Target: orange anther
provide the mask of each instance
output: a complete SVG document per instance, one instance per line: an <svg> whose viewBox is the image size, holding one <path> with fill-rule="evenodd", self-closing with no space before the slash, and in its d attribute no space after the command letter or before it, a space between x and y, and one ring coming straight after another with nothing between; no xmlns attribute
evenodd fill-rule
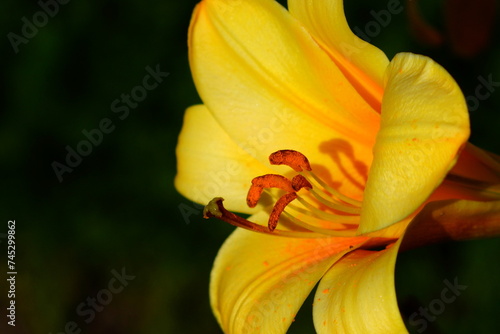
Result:
<svg viewBox="0 0 500 334"><path fill-rule="evenodd" d="M295 192L291 192L280 197L273 208L268 221L268 227L271 232L275 229L278 223L279 218L281 214L289 203L298 197L296 193Z"/></svg>
<svg viewBox="0 0 500 334"><path fill-rule="evenodd" d="M252 185L250 188L246 199L248 207L253 208L256 206L260 198L264 188Z"/></svg>
<svg viewBox="0 0 500 334"><path fill-rule="evenodd" d="M252 180L252 184L249 190L247 197L247 205L251 208L256 206L264 188L276 188L281 189L287 192L293 192L295 191L290 180L285 177L281 175L271 174L267 174L262 176L257 177Z"/></svg>
<svg viewBox="0 0 500 334"><path fill-rule="evenodd" d="M292 186L295 191L298 191L303 188L307 188L311 189L313 188L309 181L303 176L299 174L299 175L294 176L292 180Z"/></svg>
<svg viewBox="0 0 500 334"><path fill-rule="evenodd" d="M298 172L305 170L303 169L310 171L311 169L308 159L301 153L297 151L291 150L281 150L271 154L269 157L269 160L272 165L286 165Z"/></svg>
<svg viewBox="0 0 500 334"><path fill-rule="evenodd" d="M252 186L256 186L264 188L278 188L286 191L287 192L293 192L294 190L292 186L292 182L287 178L281 175L273 174L268 174L256 177L252 181Z"/></svg>

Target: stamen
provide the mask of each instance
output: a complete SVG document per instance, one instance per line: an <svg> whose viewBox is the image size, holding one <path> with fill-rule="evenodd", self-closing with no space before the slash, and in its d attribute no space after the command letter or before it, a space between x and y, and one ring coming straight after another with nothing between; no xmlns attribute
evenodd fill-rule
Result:
<svg viewBox="0 0 500 334"><path fill-rule="evenodd" d="M294 206L289 206L292 208L300 212L305 213L309 212L319 218L337 223L343 224L354 225L359 225L359 216L355 215L342 215L326 212L322 210L315 207L306 201L306 200L299 196L298 201L305 206L307 210Z"/></svg>
<svg viewBox="0 0 500 334"><path fill-rule="evenodd" d="M291 192L280 197L273 208L268 221L268 227L271 232L274 231L278 223L279 218L281 214L289 203L292 201L297 198L297 194L295 192Z"/></svg>
<svg viewBox="0 0 500 334"><path fill-rule="evenodd" d="M311 194L320 202L331 209L334 210L347 213L353 214L357 214L357 215L361 214L361 209L362 208L349 206L333 199L327 199L323 197L325 196L319 193L314 190L311 190Z"/></svg>
<svg viewBox="0 0 500 334"><path fill-rule="evenodd" d="M362 202L356 200L346 196L342 194L333 188L331 187L323 181L311 171L308 171L303 173L304 174L311 177L322 187L333 196L334 196L343 201L347 203L357 207L361 207L362 203Z"/></svg>
<svg viewBox="0 0 500 334"><path fill-rule="evenodd" d="M302 153L292 150L281 150L271 154L269 157L269 160L272 165L287 165L293 169L297 172L302 172L300 171L306 170L310 171L311 169L308 159Z"/></svg>
<svg viewBox="0 0 500 334"><path fill-rule="evenodd" d="M297 225L308 230L319 233L331 236L344 237L352 237L356 235L357 228L346 229L344 230L334 230L322 228L308 224L301 220L293 216L286 211L283 213L285 217Z"/></svg>
<svg viewBox="0 0 500 334"><path fill-rule="evenodd" d="M300 189L305 188L311 189L313 188L311 184L306 178L299 174L295 176L294 176L291 183L293 188L295 191L299 191Z"/></svg>
<svg viewBox="0 0 500 334"><path fill-rule="evenodd" d="M328 235L306 231L289 231L276 229L272 232L270 232L268 227L251 222L225 209L222 203L224 199L220 197L216 197L209 202L205 207L203 211L203 215L205 219L212 218L217 218L234 226L259 233L270 234L287 237L300 238L323 238L328 237Z"/></svg>
<svg viewBox="0 0 500 334"><path fill-rule="evenodd" d="M283 190L287 192L293 192L295 191L291 181L285 177L281 175L271 174L267 174L262 176L257 177L252 180L252 184L249 190L247 197L247 204L250 208L254 208L257 204L261 196L262 192L264 188L278 188Z"/></svg>
<svg viewBox="0 0 500 334"><path fill-rule="evenodd" d="M269 158L270 163L274 165L286 165L298 172L291 180L281 175L271 174L255 177L247 195L247 205L252 208L256 206L261 197L264 189L277 188L286 192L276 202L269 216L267 227L247 220L225 209L222 203L223 199L219 197L212 200L204 209L204 218L215 217L228 223L251 231L282 236L305 238L313 238L333 236L356 236L356 225L359 225L359 215L361 211L361 202L347 197L331 187L313 173L308 160L302 153L291 150L281 150L271 154ZM287 219L287 227L292 230L277 229L278 222L283 213ZM296 193L304 188L309 191L300 196ZM302 205L289 205L297 198ZM276 194L270 192L272 198Z"/></svg>

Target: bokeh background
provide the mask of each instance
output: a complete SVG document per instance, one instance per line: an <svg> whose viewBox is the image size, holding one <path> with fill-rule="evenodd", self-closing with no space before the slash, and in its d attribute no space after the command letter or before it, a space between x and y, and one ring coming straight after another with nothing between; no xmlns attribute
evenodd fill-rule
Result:
<svg viewBox="0 0 500 334"><path fill-rule="evenodd" d="M85 1L73 0L59 6L58 13L51 17L26 44L19 44L17 54L9 40L9 33L22 34L23 16L30 21L41 8L37 1L3 1L0 5L0 60L0 157L1 161L0 236L0 333L59 333L63 332L102 333L221 333L209 307L208 292L209 271L218 249L233 228L222 223L202 220L201 214L191 214L192 203L177 194L172 184L176 170L175 147L185 108L200 101L189 73L186 36L191 13L197 0L144 1L122 0ZM500 82L500 57L498 1L418 1L421 17L413 12L416 1L373 1L349 0L345 6L350 25L363 31L378 11L387 9L389 3L406 8L369 39L391 57L399 51L411 51L431 56L449 70L463 89L465 96L474 96L480 77ZM498 287L500 239L439 245L402 254L398 260L396 283L401 310L405 319L440 296L446 279L452 282L455 278L468 288L433 321L428 323L425 333L493 333L498 326L500 292ZM500 87L494 87L487 98L471 109L473 143L500 154ZM110 118L115 127L78 165L59 182L52 166L54 161L65 163L68 145L74 149L85 138L82 131L96 129L103 118ZM111 109L112 102L142 83L148 65L170 74L122 120ZM7 325L6 242L7 220L16 221L16 328ZM102 292L113 277L113 270L132 276L122 291L113 295L92 320L77 311L78 306ZM289 333L312 333L310 299L298 315ZM414 333L421 327L409 326Z"/></svg>

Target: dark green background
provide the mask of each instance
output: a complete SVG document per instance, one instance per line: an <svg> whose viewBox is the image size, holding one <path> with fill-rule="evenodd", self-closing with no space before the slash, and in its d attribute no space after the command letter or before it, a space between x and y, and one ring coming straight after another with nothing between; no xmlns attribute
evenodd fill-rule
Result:
<svg viewBox="0 0 500 334"><path fill-rule="evenodd" d="M60 333L68 321L74 321L86 333L221 333L208 305L208 282L211 265L218 249L233 227L214 221L204 221L199 214L183 219L178 206L192 207L191 203L176 193L173 184L176 166L174 151L185 108L199 102L188 68L186 35L191 13L196 1L73 1L59 7L59 12L15 53L6 35L10 32L21 34L22 17L30 18L41 9L35 1L5 1L0 4L1 57L0 92L0 154L1 164L0 233L6 233L8 219L16 219L17 316L15 329L7 325L6 250L5 238L0 238L0 333ZM427 329L425 333L488 333L497 329L500 293L498 288L500 241L490 240L441 245L401 254L396 275L399 301L405 318L440 296L444 278L469 286ZM405 13L393 16L391 22L372 42L391 56L400 51L410 51L429 55L445 66L460 84L466 96L473 95L480 76L500 81L500 50L498 24L491 46L478 56L468 60L459 59L446 45L433 49L417 44L408 32ZM496 91L471 114L473 131L472 142L499 153L500 93ZM63 182L59 182L51 166L54 161L64 163L67 145L75 148L84 137L81 131L95 129L103 118L111 118L115 127L72 172L63 175ZM111 102L140 85L146 73L145 66L157 66L170 75L121 121L111 110ZM78 305L108 286L114 269L136 277L88 324L76 311ZM347 14L351 25L361 27L373 19L369 11L386 9L387 1L348 1ZM309 300L289 332L312 333ZM421 1L428 19L439 28L443 26L440 2Z"/></svg>

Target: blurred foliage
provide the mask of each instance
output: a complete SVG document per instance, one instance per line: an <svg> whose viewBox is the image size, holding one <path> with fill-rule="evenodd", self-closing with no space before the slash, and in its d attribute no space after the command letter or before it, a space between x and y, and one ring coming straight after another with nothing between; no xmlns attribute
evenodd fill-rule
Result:
<svg viewBox="0 0 500 334"><path fill-rule="evenodd" d="M0 150L2 185L0 233L5 233L8 219L16 219L17 319L15 328L7 326L4 315L0 325L1 333L60 333L71 320L85 333L221 333L209 307L208 286L210 267L219 247L232 228L223 224L204 221L199 213L183 218L178 206L195 208L172 188L175 169L175 147L185 107L200 102L189 73L186 38L190 15L197 1L69 1L25 44L20 44L17 55L7 37L0 44L2 70L0 76ZM402 312L405 317L439 296L445 279L458 281L469 288L429 326L428 333L494 332L500 294L496 282L500 269L496 256L500 251L500 241L490 240L439 245L402 254L398 262L396 281ZM409 51L429 55L444 66L456 79L466 96L474 96L479 77L500 81L500 63L499 24L495 25L491 46L473 59L461 59L445 44L437 48L428 48L416 43L409 33L405 13L391 16L391 22L371 41L392 57L396 52ZM473 133L471 142L500 154L497 128L500 123L500 92L494 91L471 115ZM64 164L68 145L74 149L85 138L82 131L96 129L103 118L109 118L115 126L81 163L59 181L52 167L54 160ZM141 84L148 66L157 67L170 75L122 120L112 110L111 103ZM78 305L107 287L113 270L120 271L136 277L87 324L77 309ZM41 9L35 1L9 1L0 3L0 31L6 36L11 32L20 35L24 16L30 20ZM373 12L387 8L387 0L369 2L347 1L346 12L351 26L361 28L374 19ZM292 326L290 333L312 333L309 300ZM434 1L419 1L426 17L439 27L442 7ZM0 309L5 310L8 301L4 283L0 295ZM1 260L0 277L5 277L6 263ZM6 252L4 238L0 250Z"/></svg>

